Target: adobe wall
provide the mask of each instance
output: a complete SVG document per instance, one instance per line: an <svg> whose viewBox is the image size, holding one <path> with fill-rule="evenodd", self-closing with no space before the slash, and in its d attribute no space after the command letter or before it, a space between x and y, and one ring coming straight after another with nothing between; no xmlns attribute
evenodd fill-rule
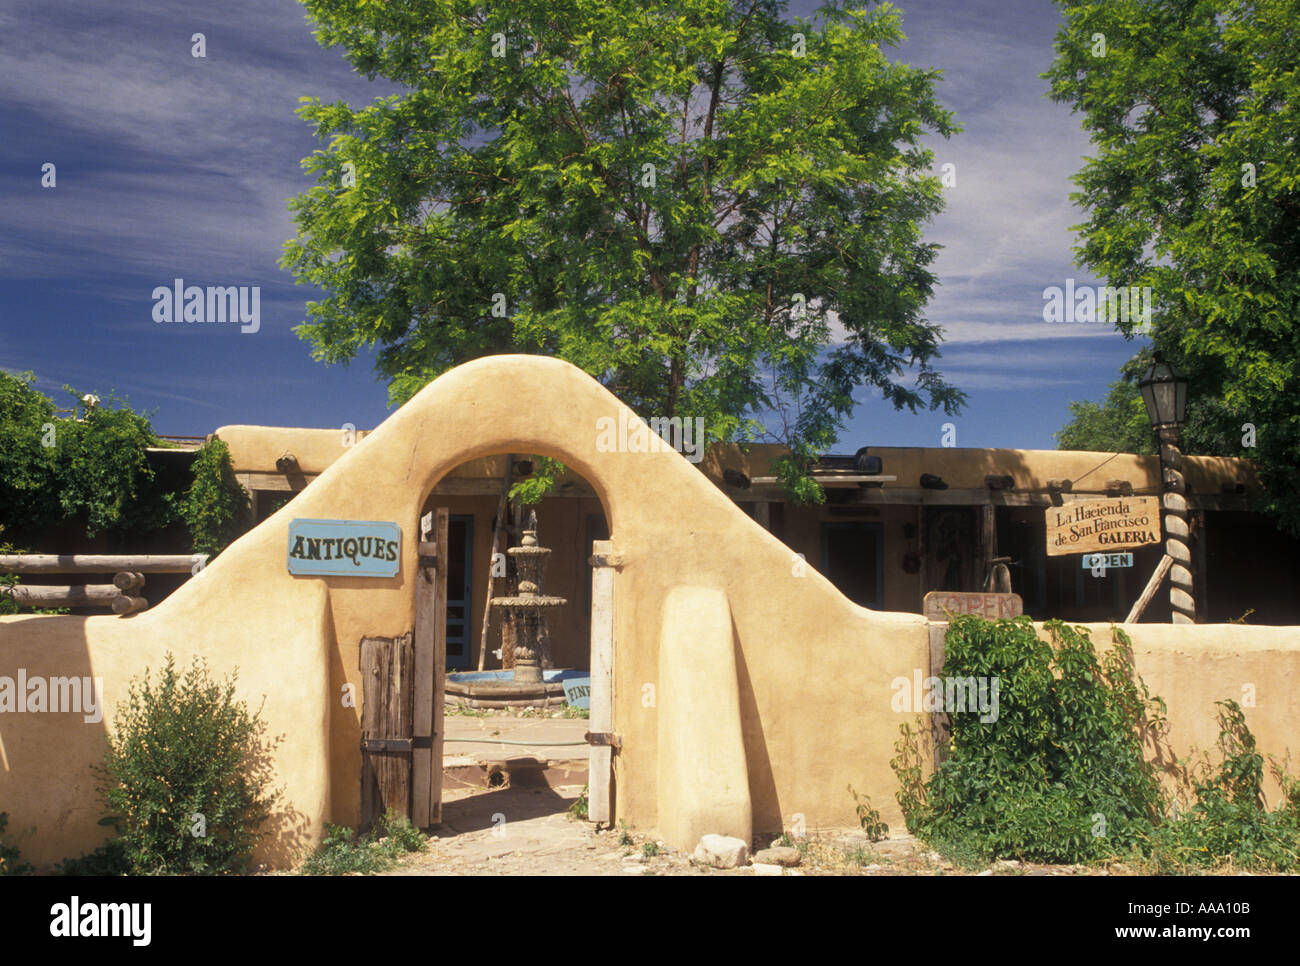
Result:
<svg viewBox="0 0 1300 966"><path fill-rule="evenodd" d="M699 831L775 831L800 814L809 827L856 823L847 784L870 796L888 822L901 828L889 764L901 717L891 709L891 680L928 666L928 636L921 616L869 611L852 604L674 451L599 452L597 422L626 410L616 398L575 367L546 357L497 356L462 365L434 382L336 461L289 504L241 539L155 610L130 618L0 617L0 673L102 675L110 706L123 699L127 682L173 649L180 660L202 653L218 675L239 666L241 694L255 706L263 700L272 732L284 736L274 758L286 799L276 821L286 834L262 851L276 865L319 841L326 820L355 826L359 819L359 710L341 701L347 684L361 694L357 651L362 636L398 636L414 627L417 519L438 479L464 462L494 453L527 452L560 458L591 483L607 512L613 543L624 561L615 581L614 729L624 741L616 762L616 821L667 831L672 846L691 848ZM1273 699L1248 713L1263 749L1281 752L1295 739L1286 722L1300 661L1296 628L1135 627L1140 669L1169 703L1179 738L1213 741L1201 723L1221 689L1245 674L1267 683ZM32 861L49 862L91 847L104 837L88 769L101 755L104 728L67 714L0 715L0 810L7 810ZM400 575L392 580L291 576L285 566L288 524L296 517L396 521L403 529ZM743 746L743 755L718 756L717 747Z"/></svg>

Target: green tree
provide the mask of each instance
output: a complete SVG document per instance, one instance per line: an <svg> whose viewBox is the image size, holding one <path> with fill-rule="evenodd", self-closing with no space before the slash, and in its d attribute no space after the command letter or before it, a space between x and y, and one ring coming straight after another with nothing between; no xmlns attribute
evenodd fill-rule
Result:
<svg viewBox="0 0 1300 966"><path fill-rule="evenodd" d="M194 479L181 507L181 513L190 532L194 552L215 555L225 548L241 532L241 516L247 505L247 495L235 477L228 446L223 441L214 438L206 442L199 450L193 467Z"/></svg>
<svg viewBox="0 0 1300 966"><path fill-rule="evenodd" d="M1088 213L1077 254L1080 263L1115 286L1149 286L1154 296L1151 335L1154 346L1190 377L1188 450L1257 458L1271 508L1285 531L1300 535L1300 331L1295 322L1300 304L1300 168L1295 163L1300 122L1300 0L1057 0L1065 19L1056 41L1057 57L1048 73L1053 98L1080 110L1096 150L1075 178L1080 190L1072 196ZM1131 337L1138 321L1120 319L1116 327ZM1254 425L1256 448L1247 448L1247 423Z"/></svg>
<svg viewBox="0 0 1300 966"><path fill-rule="evenodd" d="M32 373L14 375L0 371L0 525L15 542L35 546L52 528L73 521L92 537L101 531L146 532L164 527L175 520L174 497L158 487L145 450L160 444L147 415L133 411L115 395L88 407L75 389L64 387L74 397L76 418L57 418L54 402L34 388Z"/></svg>
<svg viewBox="0 0 1300 966"><path fill-rule="evenodd" d="M291 203L299 234L286 244L284 263L299 280L325 290L299 331L322 362L347 362L363 347L378 348L377 370L399 403L448 368L486 354L509 351L556 355L584 368L644 416L704 417L708 438L781 441L793 448L782 474L798 495L818 499L820 491L803 472L813 454L832 445L865 386L898 407L956 410L964 398L931 367L942 337L924 317L937 246L923 242L920 226L943 206L924 136L958 130L933 93L938 73L891 61L885 52L903 39L897 8L853 9L838 0L823 7L815 21L786 20L784 1L524 0L491 8L458 0L382 4L303 0L323 46L340 45L358 73L394 82L401 91L360 108L306 97L300 112L327 146L303 162L318 184Z"/></svg>
<svg viewBox="0 0 1300 966"><path fill-rule="evenodd" d="M1140 394L1135 383L1122 379L1111 384L1105 402L1079 401L1070 402L1071 421L1055 434L1059 449L1151 454L1156 451L1155 440Z"/></svg>

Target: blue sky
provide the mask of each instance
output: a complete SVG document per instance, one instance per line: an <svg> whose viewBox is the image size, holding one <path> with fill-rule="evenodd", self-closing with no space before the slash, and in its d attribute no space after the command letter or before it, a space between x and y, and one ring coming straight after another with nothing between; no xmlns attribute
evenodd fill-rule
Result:
<svg viewBox="0 0 1300 966"><path fill-rule="evenodd" d="M283 242L295 233L286 200L310 186L299 161L320 146L294 111L301 95L361 103L388 91L353 74L340 51L320 48L299 5L289 0L224 0L212 10L165 0L11 0L0 13L0 29L9 42L0 51L0 369L36 371L40 388L62 400L64 383L103 395L115 389L137 408L152 410L159 432L198 435L230 423L371 428L387 416L386 391L364 356L348 367L317 364L294 331L313 295L277 266ZM1072 399L1099 398L1136 346L1099 324L1049 324L1042 321L1043 289L1074 277L1080 286L1096 281L1072 265L1073 225L1084 218L1069 202L1070 179L1090 147L1075 115L1044 97L1058 13L1048 0L901 1L908 41L897 55L910 63L944 70L939 96L965 129L950 141L935 139L936 163L957 166L946 211L928 226L927 238L945 246L934 268L941 282L927 314L947 332L939 368L971 398L957 425L957 445L1051 448ZM237 326L157 325L152 319L152 290L180 276L189 284L261 286L261 331L244 335ZM899 413L866 391L839 449L850 452L862 445L939 445L943 413ZM56 164L57 187L41 188L42 164ZM204 32L207 57L192 58L190 37ZM807 15L816 4L794 1L790 12Z"/></svg>

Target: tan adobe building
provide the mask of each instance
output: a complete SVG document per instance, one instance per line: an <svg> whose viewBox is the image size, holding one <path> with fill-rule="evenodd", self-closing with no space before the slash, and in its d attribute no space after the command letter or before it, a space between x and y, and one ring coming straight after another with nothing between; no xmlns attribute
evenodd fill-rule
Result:
<svg viewBox="0 0 1300 966"><path fill-rule="evenodd" d="M784 542L803 564L827 576L851 601L876 610L918 613L928 590L983 590L994 560L1007 561L1014 591L1023 597L1025 612L1039 621L1055 617L1076 621L1123 620L1161 558L1163 544L1132 548L1134 565L1095 576L1074 556L1049 557L1045 551L1044 509L1078 500L1159 494L1160 472L1156 456L1044 450L873 447L866 454L879 458L879 473L859 473L852 456L825 456L813 472L827 493L822 506L791 504L774 477L773 463L785 450L774 445L713 445L697 468L748 514ZM1290 573L1300 549L1249 508L1259 483L1249 460L1188 456L1186 471L1189 502L1201 529L1193 547L1198 559L1200 621L1223 622L1250 613L1250 623L1300 624ZM451 669L477 668L494 525L507 457L496 455L461 464L437 484L426 508L447 507L451 513L447 667ZM588 482L570 472L537 508L541 543L553 550L545 590L571 602L549 616L553 666L587 668L590 631L590 567L591 542L610 536L600 502ZM347 451L366 432L228 425L214 433L229 446L237 477L251 496L252 524L263 521ZM1170 620L1168 594L1157 594L1142 618L1152 623ZM487 668L498 668L499 620L489 625ZM532 461L520 454L515 463L515 480L527 477ZM657 494L665 516L674 516L673 494Z"/></svg>

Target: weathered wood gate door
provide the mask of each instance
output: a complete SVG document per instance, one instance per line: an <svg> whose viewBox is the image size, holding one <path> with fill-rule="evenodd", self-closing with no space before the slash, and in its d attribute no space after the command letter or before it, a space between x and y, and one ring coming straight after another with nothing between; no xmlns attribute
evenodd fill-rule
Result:
<svg viewBox="0 0 1300 966"><path fill-rule="evenodd" d="M416 579L416 615L414 632L397 638L364 638L361 643L360 663L363 679L361 805L363 829L370 827L388 808L406 816L421 829L441 822L447 581L448 509L442 508L420 520L419 562Z"/></svg>

